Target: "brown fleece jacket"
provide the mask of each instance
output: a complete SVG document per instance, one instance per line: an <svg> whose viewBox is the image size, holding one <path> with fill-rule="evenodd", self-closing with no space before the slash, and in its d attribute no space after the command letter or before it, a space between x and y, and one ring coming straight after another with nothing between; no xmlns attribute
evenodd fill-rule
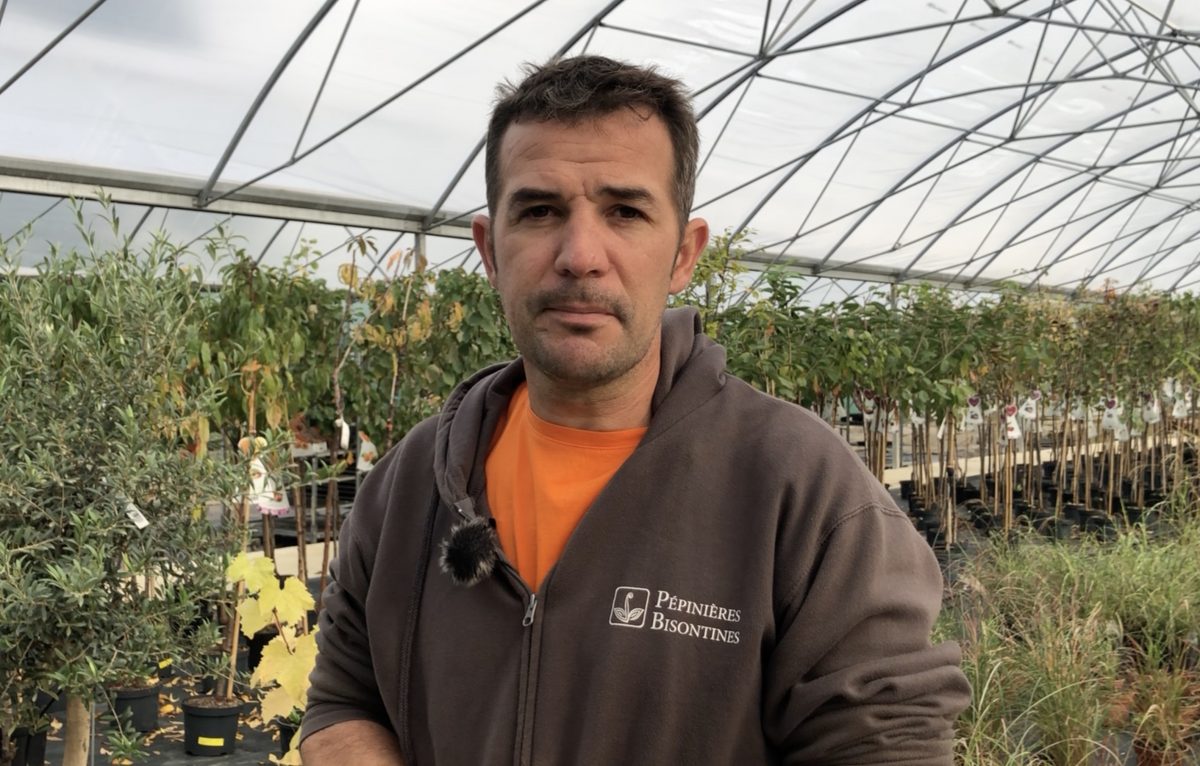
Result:
<svg viewBox="0 0 1200 766"><path fill-rule="evenodd" d="M953 721L970 700L956 645L930 646L930 633L941 599L941 576L931 551L845 442L810 412L758 392L724 372L724 350L701 334L695 311L679 310L664 315L662 365L648 432L587 512L535 595L501 556L493 569L482 560L475 585L461 585L439 567L440 545L465 521L487 522L483 461L498 417L524 373L520 362L484 371L460 387L439 417L419 425L381 461L365 482L345 527L318 634L319 653L303 727L304 736L342 721L369 718L395 730L407 766L497 764L952 764Z"/></svg>

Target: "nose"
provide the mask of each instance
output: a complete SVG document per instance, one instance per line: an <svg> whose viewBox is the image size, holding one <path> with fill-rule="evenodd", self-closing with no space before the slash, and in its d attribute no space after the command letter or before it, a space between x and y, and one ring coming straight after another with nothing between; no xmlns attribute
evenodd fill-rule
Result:
<svg viewBox="0 0 1200 766"><path fill-rule="evenodd" d="M609 263L606 252L606 241L603 223L594 212L574 211L564 222L560 230L561 237L555 261L555 269L560 275L580 278L600 276L607 272Z"/></svg>

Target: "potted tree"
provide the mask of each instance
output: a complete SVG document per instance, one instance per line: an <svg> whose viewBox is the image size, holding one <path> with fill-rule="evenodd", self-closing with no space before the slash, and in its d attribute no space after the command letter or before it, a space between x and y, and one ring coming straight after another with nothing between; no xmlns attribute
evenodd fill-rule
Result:
<svg viewBox="0 0 1200 766"><path fill-rule="evenodd" d="M0 728L9 734L35 718L37 691L61 690L67 701L66 766L81 766L88 757L90 720L97 690L121 681L134 667L147 672L164 656L184 656L193 650L191 639L174 628L198 617L198 594L210 592L220 577L221 535L197 512L209 498L224 496L230 485L223 466L187 451L189 422L212 404L215 390L185 386L184 373L191 359L195 329L207 311L199 279L180 264L180 251L161 238L137 253L118 235L118 247L60 254L40 265L35 276L18 275L11 256L5 256L0 305L0 440L7 458L0 465L0 598L4 626L0 667Z"/></svg>

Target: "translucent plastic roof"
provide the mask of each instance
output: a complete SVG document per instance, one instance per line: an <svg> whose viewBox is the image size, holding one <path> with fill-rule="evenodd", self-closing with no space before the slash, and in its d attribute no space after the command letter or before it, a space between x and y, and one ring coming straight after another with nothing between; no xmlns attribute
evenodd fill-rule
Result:
<svg viewBox="0 0 1200 766"><path fill-rule="evenodd" d="M123 222L144 237L161 227L177 238L197 237L224 222L261 258L277 259L304 237L332 255L352 236L369 232L384 251L420 242L432 261L470 261L469 219L484 203L481 140L496 81L519 76L521 63L586 51L659 66L692 87L704 139L696 209L716 229L752 229L753 261L783 263L806 275L876 281L933 280L979 287L1007 278L1066 289L1111 283L1178 290L1200 280L1200 216L1195 216L1200 162L1200 3L1195 0L709 0L458 0L438 3L389 0L0 0L0 235L36 218L26 258L40 258L50 241L71 244L73 213L59 198L109 188Z"/></svg>

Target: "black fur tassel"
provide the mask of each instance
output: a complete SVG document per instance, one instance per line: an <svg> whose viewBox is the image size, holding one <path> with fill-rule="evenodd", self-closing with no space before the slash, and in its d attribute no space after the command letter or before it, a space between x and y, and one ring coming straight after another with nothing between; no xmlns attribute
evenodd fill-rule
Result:
<svg viewBox="0 0 1200 766"><path fill-rule="evenodd" d="M442 570L448 574L456 584L469 587L481 582L492 574L498 557L498 541L494 530L487 519L479 517L452 526L449 537L441 542L441 555L439 561Z"/></svg>

